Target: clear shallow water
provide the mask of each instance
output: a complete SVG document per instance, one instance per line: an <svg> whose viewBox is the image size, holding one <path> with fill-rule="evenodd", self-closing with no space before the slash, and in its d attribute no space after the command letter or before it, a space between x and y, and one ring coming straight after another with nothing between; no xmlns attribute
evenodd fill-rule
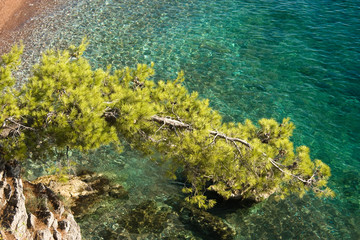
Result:
<svg viewBox="0 0 360 240"><path fill-rule="evenodd" d="M202 97L209 98L213 107L223 113L225 121L243 121L246 117L254 121L263 117L280 120L284 117L290 117L297 127L293 138L297 145L304 144L310 147L314 158L319 158L331 166L333 175L330 184L338 196L333 199L316 199L309 195L302 199L291 198L281 202L269 201L245 210L215 212L239 230L238 239L360 239L360 233L360 156L360 69L360 2L354 0L336 1L314 0L249 0L245 1L231 0L214 1L192 0L145 0L139 1L95 0L91 1L79 0L66 8L60 20L52 19L49 24L56 27L51 32L49 27L40 29L34 39L58 46L66 46L70 43L78 43L85 34L91 43L86 54L96 66L103 67L110 63L116 68L154 61L157 73L156 79L174 78L179 70L184 70L187 78L186 85L190 90L199 92ZM123 158L129 167L119 168L110 161L108 165L97 166L102 170L109 171L124 182L133 196L127 204L135 204L136 198L165 198L172 194L178 194L177 189L169 185L161 175L161 168L154 166L138 155L127 159L126 155L111 158ZM91 230L93 222L83 222L83 229ZM88 237L93 233L88 231Z"/></svg>

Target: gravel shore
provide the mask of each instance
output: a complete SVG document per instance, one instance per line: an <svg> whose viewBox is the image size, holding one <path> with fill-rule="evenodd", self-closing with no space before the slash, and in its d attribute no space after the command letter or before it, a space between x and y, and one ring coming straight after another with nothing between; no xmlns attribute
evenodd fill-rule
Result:
<svg viewBox="0 0 360 240"><path fill-rule="evenodd" d="M8 51L13 44L22 40L26 42L34 29L37 27L37 23L48 13L59 7L68 0L0 0L0 55Z"/></svg>

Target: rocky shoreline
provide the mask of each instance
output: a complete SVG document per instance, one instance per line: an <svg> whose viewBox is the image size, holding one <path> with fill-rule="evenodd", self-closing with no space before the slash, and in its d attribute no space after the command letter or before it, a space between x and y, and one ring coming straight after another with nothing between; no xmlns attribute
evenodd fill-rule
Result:
<svg viewBox="0 0 360 240"><path fill-rule="evenodd" d="M24 183L20 177L20 165L15 161L10 163L0 163L0 239L5 239L10 240L14 239L25 240L31 239L42 240L80 240L81 236L80 227L76 222L72 213L64 207L58 196L49 188L41 183L35 184L25 181Z"/></svg>
<svg viewBox="0 0 360 240"><path fill-rule="evenodd" d="M80 227L77 221L93 214L98 215L104 207L104 203L110 199L128 201L128 192L121 185L112 183L107 177L100 174L86 171L81 172L76 176L71 175L67 181L60 181L57 175L43 176L31 182L22 180L20 176L21 168L17 161L11 162L0 162L0 239L13 240L26 240L30 239L43 240L78 240L82 238ZM165 239L199 239L213 239L232 240L237 232L220 218L207 212L185 204L182 200L175 197L161 203L150 200L137 203L124 215L119 216L115 220L120 228L116 230L108 228L103 230L101 234L109 239L140 239L149 237L156 239L166 237ZM178 232L172 227L179 224L185 226L191 226L194 228Z"/></svg>

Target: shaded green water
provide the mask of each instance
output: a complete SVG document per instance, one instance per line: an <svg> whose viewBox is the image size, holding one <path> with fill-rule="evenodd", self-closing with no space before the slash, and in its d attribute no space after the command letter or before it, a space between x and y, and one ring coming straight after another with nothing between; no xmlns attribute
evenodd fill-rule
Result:
<svg viewBox="0 0 360 240"><path fill-rule="evenodd" d="M291 198L278 202L271 200L254 206L249 209L219 210L214 211L238 230L238 239L360 239L360 156L360 2L353 0L336 1L326 0L215 0L211 1L197 0L105 0L78 0L68 6L59 22L55 17L48 23L54 27L50 34L46 26L36 35L37 41L46 41L56 46L65 46L69 43L78 43L85 34L91 43L86 54L96 66L103 67L110 63L116 68L155 61L156 79L174 78L179 70L184 70L186 75L186 86L192 91L198 91L201 97L209 98L213 107L222 113L226 121L243 121L246 117L254 121L263 117L279 119L290 117L297 127L293 139L297 145L305 144L310 147L314 158L319 158L331 166L333 175L330 185L337 194L335 199L316 199L309 195L303 199ZM98 170L106 172L129 188L130 198L126 203L112 203L104 208L112 212L97 219L86 219L81 223L85 237L101 240L101 233L94 227L97 221L110 225L113 217L143 199L156 199L160 204L170 196L180 194L178 188L172 185L163 177L161 168L133 153L127 152L120 156L104 151L103 155L93 155L108 160L107 164L95 164Z"/></svg>

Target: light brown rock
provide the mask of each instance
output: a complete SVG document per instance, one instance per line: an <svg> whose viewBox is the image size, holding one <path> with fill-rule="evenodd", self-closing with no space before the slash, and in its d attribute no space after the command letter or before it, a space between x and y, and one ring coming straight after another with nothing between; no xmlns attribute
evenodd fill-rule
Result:
<svg viewBox="0 0 360 240"><path fill-rule="evenodd" d="M21 178L12 175L3 168L0 172L0 239L5 239L28 240L32 239L43 240L81 240L81 234L79 225L76 222L71 212L65 209L61 201L56 196L53 191L44 185L36 185L26 181L23 185ZM59 229L61 221L66 221L66 228L63 230ZM62 212L67 218L63 217Z"/></svg>

